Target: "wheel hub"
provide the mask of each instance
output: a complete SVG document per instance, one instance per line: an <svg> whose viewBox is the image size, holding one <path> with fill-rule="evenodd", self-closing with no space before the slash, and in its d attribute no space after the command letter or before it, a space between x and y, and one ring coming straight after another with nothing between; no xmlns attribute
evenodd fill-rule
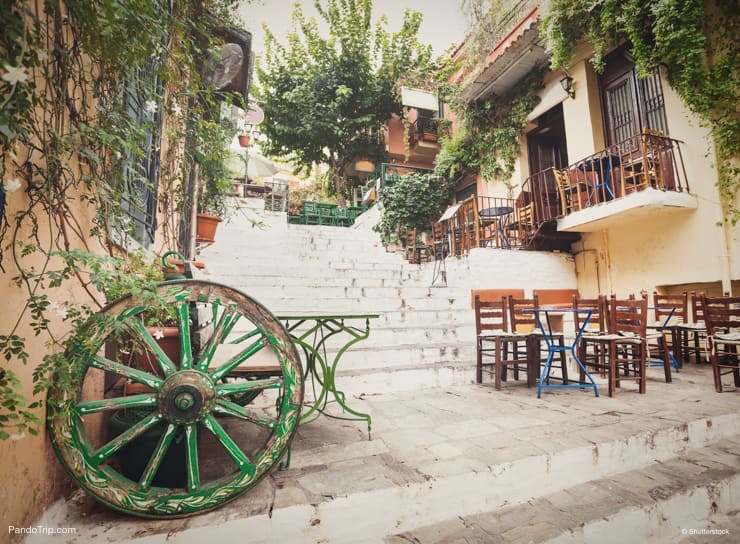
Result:
<svg viewBox="0 0 740 544"><path fill-rule="evenodd" d="M201 420L212 410L216 399L216 392L214 384L206 374L193 370L186 370L174 374L167 379L161 388L158 398L158 402L161 413L172 423L181 424L193 423Z"/></svg>

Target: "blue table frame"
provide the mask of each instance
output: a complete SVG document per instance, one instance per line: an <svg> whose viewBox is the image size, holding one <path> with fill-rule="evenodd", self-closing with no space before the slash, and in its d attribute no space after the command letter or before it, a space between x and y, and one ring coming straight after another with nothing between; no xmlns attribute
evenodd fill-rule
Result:
<svg viewBox="0 0 740 544"><path fill-rule="evenodd" d="M542 389L562 389L569 388L574 389L593 388L596 397L599 397L598 388L594 380L576 353L576 348L587 326L592 314L592 310L588 309L560 308L542 308L522 310L528 313L533 313L542 333L548 352L544 370L540 376L537 391L537 398L541 397ZM581 382L555 385L549 384L549 375L554 355L560 352L570 352L576 362L590 383ZM550 313L575 313L578 312L587 314L580 327L572 344L562 346L555 342L550 317ZM545 321L547 325L547 331L541 318L540 313L545 314Z"/></svg>
<svg viewBox="0 0 740 544"><path fill-rule="evenodd" d="M594 204L593 199L599 189L604 187L611 199L616 198L611 186L611 172L614 167L620 166L620 158L616 155L606 155L606 156L590 158L580 162L576 167L582 171L586 171L597 172L600 181L590 186L591 190L588 196L588 205Z"/></svg>
<svg viewBox="0 0 740 544"><path fill-rule="evenodd" d="M663 323L657 326L652 326L648 325L648 328L654 329L661 333L669 329L671 329L672 338L674 347L677 343L677 335L676 326L672 326L669 324L672 317L676 310L676 307L663 306L649 307L648 310L671 310ZM679 364L672 351L668 350L671 361L671 365L677 373L680 372ZM651 358L649 361L651 366L662 366L663 362L657 363L653 363ZM662 337L658 339L658 343L662 343ZM667 350L667 346L663 346L662 348Z"/></svg>

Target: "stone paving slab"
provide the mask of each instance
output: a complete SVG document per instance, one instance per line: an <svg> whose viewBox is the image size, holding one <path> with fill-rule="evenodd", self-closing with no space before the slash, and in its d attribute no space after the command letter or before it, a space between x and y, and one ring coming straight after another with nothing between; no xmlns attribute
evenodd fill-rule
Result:
<svg viewBox="0 0 740 544"><path fill-rule="evenodd" d="M373 415L371 441L364 423L322 417L298 428L293 444L291 468L274 471L250 493L213 512L179 520L158 521L133 518L105 508L79 493L53 506L39 522L47 526L77 527L77 535L64 537L68 543L103 542L200 542L219 535L219 541L315 543L380 542L386 537L449 522L459 530L459 519L519 505L630 471L639 471L680 456L692 460L689 452L740 434L740 392L715 393L709 367L690 365L667 384L652 375L645 396L625 386L612 398L578 390L549 390L539 398L521 382L508 381L501 392L489 384L428 389L348 398L348 406ZM441 542L526 542L516 529L491 541L489 532L479 527L460 539ZM714 457L693 462L708 471L727 466L729 458ZM629 502L628 488L613 501L613 508ZM544 537L550 531L544 526L537 529ZM661 486L659 470L652 477Z"/></svg>

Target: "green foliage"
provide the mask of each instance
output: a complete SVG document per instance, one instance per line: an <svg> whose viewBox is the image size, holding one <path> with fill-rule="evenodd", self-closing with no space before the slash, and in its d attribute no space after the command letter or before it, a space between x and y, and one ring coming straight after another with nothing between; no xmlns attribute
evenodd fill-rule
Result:
<svg viewBox="0 0 740 544"><path fill-rule="evenodd" d="M508 186L520 148L519 139L523 133L526 123L526 117L539 102L541 98L536 94L542 87L542 71L535 71L504 95L490 98L482 102L466 103L458 99L454 89L446 89L446 98L457 114L460 125L457 135L442 139L442 145L435 164L435 174L455 180L467 172L479 172L484 178L499 180Z"/></svg>
<svg viewBox="0 0 740 544"><path fill-rule="evenodd" d="M198 212L221 217L226 217L228 208L226 204L227 196L233 194L233 181L227 166L230 153L228 147L236 132L236 127L225 118L214 120L200 119L196 121L197 127L197 142L194 153L195 162L200 166L201 189L198 196Z"/></svg>
<svg viewBox="0 0 740 544"><path fill-rule="evenodd" d="M454 187L454 183L444 178L431 174L419 174L413 173L400 178L391 185L384 185L379 192L379 201L383 207L383 215L381 220L373 229L380 233L384 245L399 241L406 231L415 228L421 231L430 231L432 224L441 214L450 200Z"/></svg>
<svg viewBox="0 0 740 544"><path fill-rule="evenodd" d="M382 17L375 26L371 23L372 0L327 0L316 4L317 10L328 28L328 37L321 37L318 21L306 19L298 5L293 9L293 28L284 46L266 29L266 53L257 66L259 84L256 94L265 113L265 120L260 129L268 137L264 149L267 154L284 157L308 172L315 163L328 165L336 187L336 193L343 199L344 173L347 167L363 157L381 163L386 152L378 136L380 127L393 113L402 113L399 98L394 89L400 75L427 65L431 57L431 47L419 45L416 38L422 15L411 11L405 13L401 28L396 34L385 30L386 20Z"/></svg>
<svg viewBox="0 0 740 544"><path fill-rule="evenodd" d="M605 0L595 3L590 0L552 0L550 14L544 19L544 27L552 57L551 64L553 68L567 67L574 55L576 44L586 39L594 48L594 63L597 70L603 69L602 56L623 40L630 40L638 72L645 76L660 65L665 67L668 81L689 108L698 115L711 130L716 148L720 195L724 206L726 220L734 224L740 219L740 211L736 206L737 191L740 186L740 170L737 166L740 153L740 121L737 114L737 105L740 98L740 58L737 53L737 37L740 26L740 9L724 9L724 3L708 0L662 0L658 2L643 0Z"/></svg>
<svg viewBox="0 0 740 544"><path fill-rule="evenodd" d="M19 331L30 328L34 345L44 345L51 351L34 370L34 390L43 392L50 370L65 363L65 351L81 347L67 342L97 308L101 290L112 296L139 291L154 280L133 256L100 262L90 252L103 247L112 255L134 230L127 208L141 204L137 185L150 183L144 172L131 172L131 165L142 162L144 145L165 114L164 139L169 143L168 152L153 161L159 165L160 183L158 210L164 246L177 247L177 228L174 214L187 208L190 166L197 160L210 178L220 180L211 128L201 120L214 118L214 89L205 89L197 70L206 48L219 44L218 29L234 25L230 14L237 0L210 0L203 2L148 0L66 0L58 2L31 2L0 0L0 171L0 185L8 201L0 220L0 272L10 262L15 287L26 294L25 305L5 312L16 322L0 336L0 438L8 438L10 430L29 431L40 422L31 411L39 406L21 397L22 387L11 366L29 364L28 340ZM89 300L72 303L50 299L56 293L86 293ZM135 95L142 102L135 108L123 97ZM161 85L153 84L155 74Z"/></svg>

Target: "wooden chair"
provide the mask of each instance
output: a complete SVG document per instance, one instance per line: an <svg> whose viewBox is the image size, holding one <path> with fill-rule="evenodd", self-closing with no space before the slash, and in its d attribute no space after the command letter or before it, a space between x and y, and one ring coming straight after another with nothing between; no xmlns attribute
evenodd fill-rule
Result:
<svg viewBox="0 0 740 544"><path fill-rule="evenodd" d="M577 295L572 296L572 307L577 310L590 310L591 314L578 347L578 356L584 365L593 369L603 377L607 377L608 365L608 344L600 341L600 337L607 334L608 314L606 296L602 295L592 299L581 298ZM588 314L584 312L574 312L574 331L577 335ZM583 372L580 381L584 380Z"/></svg>
<svg viewBox="0 0 740 544"><path fill-rule="evenodd" d="M581 181L571 181L569 176L567 170L554 169L553 171L560 199L561 212L561 216L566 216L571 213L582 209L587 201L588 189L588 185L585 180Z"/></svg>
<svg viewBox="0 0 740 544"><path fill-rule="evenodd" d="M613 296L608 302L608 333L604 335L594 336L588 340L595 345L600 344L599 350L605 349L608 356L606 371L608 382L608 396L613 396L622 379L630 379L637 382L639 393L644 394L646 389L646 368L647 352L646 337L648 312L647 310L647 298L620 300ZM624 375L620 376L619 371L621 367L624 371ZM585 380L582 374L581 381Z"/></svg>
<svg viewBox="0 0 740 544"><path fill-rule="evenodd" d="M414 228L406 232L405 243L406 258L410 264L418 264L429 261L429 256L428 247L424 244L419 242L417 238L417 229Z"/></svg>
<svg viewBox="0 0 740 544"><path fill-rule="evenodd" d="M676 360L685 361L685 342L687 342L687 335L683 334L679 326L689 321L688 308L688 295L685 291L680 294L671 295L665 294L660 294L654 291L653 296L654 317L657 324L665 323L668 318L670 320L667 327L666 336L670 341L667 345Z"/></svg>
<svg viewBox="0 0 740 544"><path fill-rule="evenodd" d="M671 140L665 136L664 132L649 129L648 127L642 129L642 142L645 159L644 163L646 168L646 180L654 188L674 190L675 186L674 165L673 149Z"/></svg>
<svg viewBox="0 0 740 544"><path fill-rule="evenodd" d="M528 335L526 342L517 344L513 346L517 353L516 358L527 357L529 361L529 368L536 369L535 377L539 379L539 372L547 357L548 349L542 349L542 332L537 323L535 315L531 310L539 307L539 301L537 297L519 299L509 296L507 301L509 313L509 324L511 332L524 333ZM560 376L549 379L561 380L564 385L568 383L567 367L565 353L561 350L559 365L552 363L551 369L560 369ZM553 341L564 347L564 338L562 333L554 335Z"/></svg>
<svg viewBox="0 0 740 544"><path fill-rule="evenodd" d="M740 366L738 356L738 346L740 346L740 297L706 297L702 295L701 300L707 330L710 358L713 374L716 392L723 392L722 376L732 373L736 390L740 390Z"/></svg>
<svg viewBox="0 0 740 544"><path fill-rule="evenodd" d="M449 244L449 239L446 227L448 223L434 222L432 226L432 244L431 249L434 260L441 260L447 257L450 251Z"/></svg>
<svg viewBox="0 0 740 544"><path fill-rule="evenodd" d="M476 195L472 195L463 202L459 212L461 220L462 238L462 243L464 248L464 252L468 252L473 248L481 247L481 238L480 240L481 228L478 212L477 199Z"/></svg>
<svg viewBox="0 0 740 544"><path fill-rule="evenodd" d="M653 306L647 306L649 311L646 331L647 361L648 367L659 366L664 368L666 383L672 382L670 367L673 366L678 373L679 369L678 362L668 344L676 343L675 327L670 324L675 322L673 318L678 307L667 303L675 298L667 296L657 299L654 292L653 301ZM643 292L642 297L649 302L647 292ZM657 300L663 300L665 305L659 305ZM649 316L652 309L654 320Z"/></svg>
<svg viewBox="0 0 740 544"><path fill-rule="evenodd" d="M505 229L507 233L507 237L511 245L515 247L527 247L534 230L534 221L535 217L534 202L529 200L529 193L523 192L517 198L515 210L514 220L506 225Z"/></svg>
<svg viewBox="0 0 740 544"><path fill-rule="evenodd" d="M506 367L513 366L514 376L518 381L521 364L526 370L527 360L509 356L509 348L515 346L520 341L525 341L527 335L509 332L507 324L507 305L506 298L502 297L497 300L482 301L480 296L474 296L474 304L476 323L477 354L476 361L476 383L482 383L484 372L494 375L494 385L497 390L501 390L501 382L506 379ZM532 383L528 372L528 386ZM485 361L490 358L490 362ZM516 355L516 351L512 352Z"/></svg>
<svg viewBox="0 0 740 544"><path fill-rule="evenodd" d="M691 306L690 318L678 325L679 334L682 338L681 343L683 350L684 361L688 363L693 353L696 364L700 364L702 360L708 361L707 332L701 299L702 293L692 292L690 298Z"/></svg>

